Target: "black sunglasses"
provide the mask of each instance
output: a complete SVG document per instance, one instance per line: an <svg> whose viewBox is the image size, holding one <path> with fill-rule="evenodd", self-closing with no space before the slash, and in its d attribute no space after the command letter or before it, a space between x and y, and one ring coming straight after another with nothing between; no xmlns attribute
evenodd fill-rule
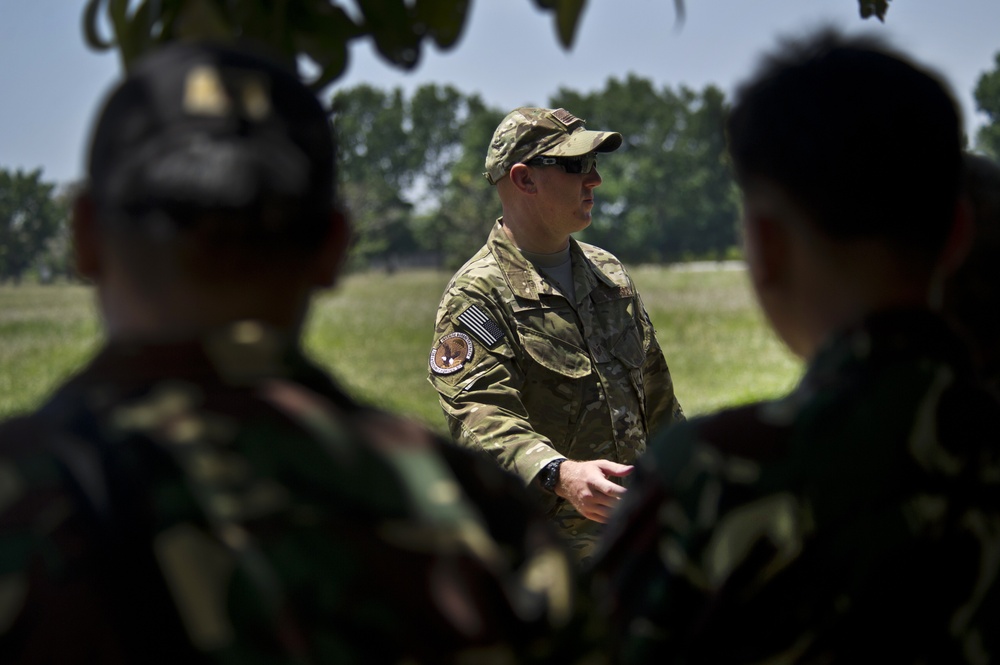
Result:
<svg viewBox="0 0 1000 665"><path fill-rule="evenodd" d="M542 156L533 158L524 163L530 166L551 166L556 165L560 166L569 174L588 174L596 167L598 159L596 151L579 157L558 157Z"/></svg>

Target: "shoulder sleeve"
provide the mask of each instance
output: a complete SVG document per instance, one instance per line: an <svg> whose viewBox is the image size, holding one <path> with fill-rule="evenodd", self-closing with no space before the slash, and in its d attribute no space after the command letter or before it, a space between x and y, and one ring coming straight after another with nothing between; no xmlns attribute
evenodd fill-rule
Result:
<svg viewBox="0 0 1000 665"><path fill-rule="evenodd" d="M473 280L460 278L449 285L438 309L434 338L428 360L430 382L438 392L441 406L453 437L460 445L489 454L504 469L520 477L528 485L548 462L561 457L548 439L533 430L521 397L524 379L519 358L522 353L515 330L499 298Z"/></svg>

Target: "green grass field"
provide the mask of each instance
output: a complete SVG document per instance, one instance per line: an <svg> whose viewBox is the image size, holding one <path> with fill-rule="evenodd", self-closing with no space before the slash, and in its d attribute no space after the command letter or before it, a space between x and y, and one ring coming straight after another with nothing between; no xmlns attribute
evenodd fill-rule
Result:
<svg viewBox="0 0 1000 665"><path fill-rule="evenodd" d="M726 406L781 394L795 383L802 368L767 328L756 308L742 270L682 271L650 266L632 270L671 368L677 394L689 416ZM320 296L306 327L305 343L310 355L329 368L352 394L385 407L411 414L441 431L443 424L434 391L425 379L436 305L450 275L435 271L415 271L386 275L377 273L347 276L335 291ZM0 418L33 408L61 381L94 354L101 340L91 289L81 286L0 286Z"/></svg>

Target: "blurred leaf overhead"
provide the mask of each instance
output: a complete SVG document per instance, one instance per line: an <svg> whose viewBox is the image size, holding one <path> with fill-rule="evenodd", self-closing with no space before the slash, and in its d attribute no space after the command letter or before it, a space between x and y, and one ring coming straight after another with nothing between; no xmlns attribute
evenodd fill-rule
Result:
<svg viewBox="0 0 1000 665"><path fill-rule="evenodd" d="M116 49L126 70L139 55L157 45L174 40L204 38L227 41L249 41L265 46L292 64L306 58L312 65L312 85L319 90L338 79L347 68L350 41L369 37L380 54L390 65L408 70L418 67L426 40L445 50L455 47L463 33L473 0L87 0L83 16L83 31L89 47L99 50ZM564 49L571 49L584 16L588 0L502 0L506 2L530 2L553 20L555 37ZM890 0L858 0L861 17L884 19ZM657 0L674 2L677 26L682 25L685 13L684 0Z"/></svg>

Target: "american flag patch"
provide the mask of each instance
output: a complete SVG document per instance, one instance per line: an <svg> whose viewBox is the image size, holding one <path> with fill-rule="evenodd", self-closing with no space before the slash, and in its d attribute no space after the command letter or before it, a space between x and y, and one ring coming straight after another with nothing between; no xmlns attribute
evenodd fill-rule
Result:
<svg viewBox="0 0 1000 665"><path fill-rule="evenodd" d="M476 336L479 340L489 348L493 348L504 336L503 330L484 312L477 305L472 305L457 317L459 322L468 328L470 332Z"/></svg>

